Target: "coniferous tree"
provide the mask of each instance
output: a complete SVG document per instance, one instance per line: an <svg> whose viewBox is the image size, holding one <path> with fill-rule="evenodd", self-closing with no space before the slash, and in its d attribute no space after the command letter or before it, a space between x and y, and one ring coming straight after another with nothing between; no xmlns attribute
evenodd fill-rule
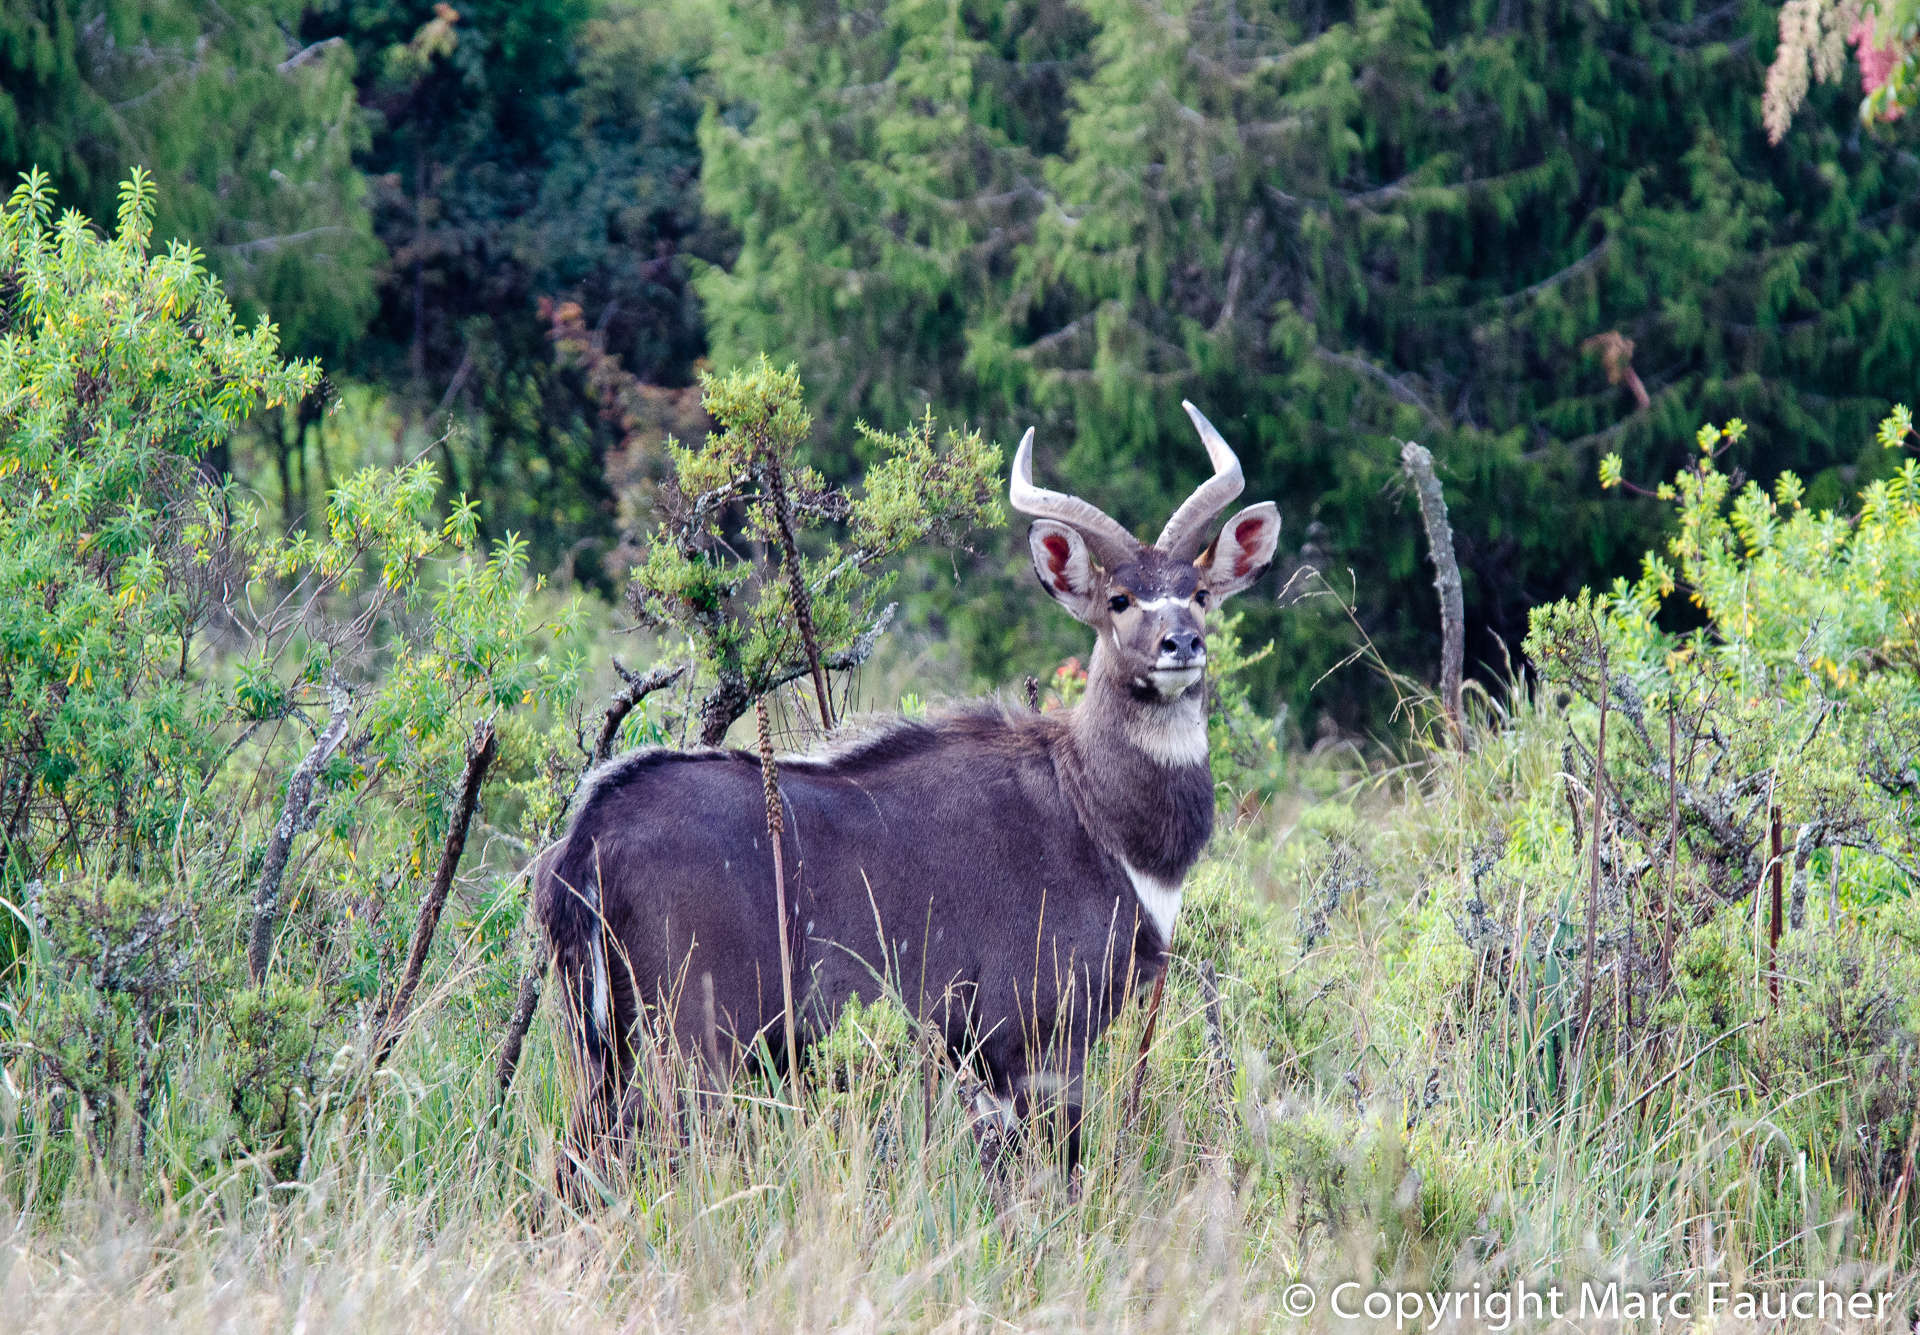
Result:
<svg viewBox="0 0 1920 1335"><path fill-rule="evenodd" d="M577 378L555 364L539 302L548 296L577 302L611 351L645 380L687 384L702 343L701 326L677 253L698 224L695 75L660 17L635 0L484 0L422 11L414 5L342 0L309 16L308 32L342 32L360 57L360 94L376 125L363 165L375 187L375 228L389 255L372 335L347 368L392 387L410 420L438 433L457 423L446 450L451 486L479 498L492 526L528 534L536 557L598 581L602 573L592 549L610 546L613 507L602 472L611 437Z"/></svg>
<svg viewBox="0 0 1920 1335"><path fill-rule="evenodd" d="M850 5L795 5L773 0L746 0L721 8L710 69L718 99L701 126L705 206L735 228L739 241L729 264L704 268L699 280L716 361L736 363L766 348L797 359L819 402L824 439L850 439L854 419L910 419L928 404L964 401L972 391L963 368L967 328L1026 239L1043 199L1038 159L1021 138L1046 128L1047 113L996 86L997 39L1029 26L1022 11L936 0L872 0Z"/></svg>
<svg viewBox="0 0 1920 1335"><path fill-rule="evenodd" d="M853 136L802 169L776 150L776 134L909 61L899 29L814 9L804 89L785 88L739 133L758 151L708 152L708 204L749 229L741 260L757 282L704 286L718 345L736 328L829 347L850 375L881 363L903 385L941 387L946 412L1033 417L1074 442L1064 480L1129 513L1184 492L1200 465L1177 404L1193 397L1242 448L1252 491L1279 497L1307 558L1346 581L1388 662L1418 666L1436 616L1397 474L1397 438L1430 445L1455 508L1477 662L1498 664L1523 633L1525 608L1625 561L1646 542L1644 512L1602 504L1590 478L1598 454L1615 449L1641 474L1665 468L1701 418L1740 416L1755 426L1759 470L1793 466L1836 495L1847 470L1879 467L1870 432L1883 400L1906 389L1920 350L1919 166L1896 145L1862 137L1845 94L1818 93L1790 143L1768 147L1759 100L1776 11L1754 0L1703 10L1684 0L1648 0L1602 11L1560 0L1165 3L1087 0L1091 44L1071 55L1066 143L1041 149L991 140L1002 98L964 100L977 162L1018 150L1038 158L1043 188L1009 262L985 268L980 295L964 297L963 356L894 322L884 337L787 293L796 273L816 286L839 258L861 255L891 276L899 220L849 190L878 173L887 135ZM1271 659L1301 689L1345 650L1315 617L1267 617L1298 651ZM1009 47L978 42L968 89L1009 83L980 75ZM984 30L958 7L930 11L962 35ZM870 391L854 381L845 410L865 411ZM783 312L774 323L748 324L747 305ZM884 129L930 103L893 106ZM889 280L862 275L862 295Z"/></svg>
<svg viewBox="0 0 1920 1335"><path fill-rule="evenodd" d="M246 319L270 308L290 349L332 356L357 338L371 312L376 249L371 236L364 185L352 159L361 131L352 83L353 55L340 42L293 37L303 6L284 0L230 6L199 0L35 0L0 10L0 179L10 182L33 166L40 166L63 201L105 226L112 223L117 185L135 165L151 172L160 202L154 225L158 237L192 236Z"/></svg>

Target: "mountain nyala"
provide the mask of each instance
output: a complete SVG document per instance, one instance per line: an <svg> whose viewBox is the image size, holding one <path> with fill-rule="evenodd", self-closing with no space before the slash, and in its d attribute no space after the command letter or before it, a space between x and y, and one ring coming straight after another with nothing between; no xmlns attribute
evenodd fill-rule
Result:
<svg viewBox="0 0 1920 1335"><path fill-rule="evenodd" d="M636 1071L647 1051L678 1051L718 1089L758 1044L778 1069L786 1066L781 933L787 938L798 1048L827 1033L849 998L892 995L979 1076L973 1107L985 1157L1003 1132L1043 1113L1058 1126L1069 1182L1077 1165L1086 1056L1132 989L1149 988L1164 970L1186 878L1210 838L1214 809L1207 734L1206 627L1218 606L1261 576L1275 554L1280 515L1270 501L1241 510L1213 536L1215 520L1244 488L1238 457L1204 415L1185 404L1215 469L1148 545L1088 501L1034 485L1030 429L1013 459L1010 505L1030 517L1031 565L1046 593L1096 634L1082 700L1052 713L983 702L920 719L890 718L833 751L777 760L787 918L780 922L759 757L739 750L641 750L611 761L589 780L565 837L541 860L535 903L554 957L566 1027L581 1065L569 1154L596 1155L637 1129L646 1103Z"/></svg>

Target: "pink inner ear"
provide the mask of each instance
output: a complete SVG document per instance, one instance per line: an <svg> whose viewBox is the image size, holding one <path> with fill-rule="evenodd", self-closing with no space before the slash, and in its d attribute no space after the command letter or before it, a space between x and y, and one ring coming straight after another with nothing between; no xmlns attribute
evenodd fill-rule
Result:
<svg viewBox="0 0 1920 1335"><path fill-rule="evenodd" d="M1242 521L1235 526L1233 536L1238 550L1234 564L1234 577L1244 576L1252 567L1254 558L1253 552L1254 544L1260 539L1265 527L1263 519L1251 518Z"/></svg>

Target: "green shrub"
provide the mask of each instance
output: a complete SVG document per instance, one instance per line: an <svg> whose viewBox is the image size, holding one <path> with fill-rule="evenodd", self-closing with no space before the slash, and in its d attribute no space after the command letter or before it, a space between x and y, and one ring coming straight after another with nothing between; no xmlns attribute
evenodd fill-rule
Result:
<svg viewBox="0 0 1920 1335"><path fill-rule="evenodd" d="M148 253L154 198L147 177L137 170L124 187L115 234L103 238L77 213L56 216L45 176L32 172L0 210L0 605L0 662L0 829L6 878L16 885L84 852L132 858L172 829L217 755L218 703L196 690L196 636L219 604L221 588L238 577L227 521L232 496L207 482L195 463L251 411L301 397L318 381L317 365L281 362L272 325L240 329L221 290L191 246L175 241L159 257Z"/></svg>
<svg viewBox="0 0 1920 1335"><path fill-rule="evenodd" d="M362 1077L364 1060L335 1070L340 1051L364 1053L408 947L418 895L434 872L471 736L484 725L501 739L499 819L537 839L561 817L558 774L578 749L579 604L556 601L527 570L525 544L514 537L483 549L474 507L458 499L442 517L439 475L428 462L360 470L338 481L316 526L284 534L198 462L253 410L275 411L316 384L317 366L279 361L272 325L245 331L189 246L148 254L151 190L136 172L110 238L71 213L56 220L43 178L31 175L0 213L0 661L0 830L4 835L0 1043L27 1056L35 1094L24 1115L45 1133L79 1108L98 1153L126 1146L138 1164L152 1126L193 1127L169 1170L189 1178L222 1154L255 1152L284 1165L326 1070L341 1088ZM506 958L519 900L503 889L462 931L473 950ZM257 925L270 949L250 966L244 942Z"/></svg>
<svg viewBox="0 0 1920 1335"><path fill-rule="evenodd" d="M713 746L756 700L788 682L812 677L820 713L829 713L827 672L860 667L893 617L879 602L893 578L882 566L907 548L928 540L959 547L975 525L999 523L1000 450L975 431L948 428L939 449L932 412L897 435L858 423L862 440L878 459L859 494L831 487L798 457L812 424L796 370L776 370L764 356L753 367L723 375L702 373L702 405L720 427L699 444L665 443L673 474L656 497L662 515L628 587L628 602L642 620L687 636L705 692L700 708L700 739Z"/></svg>
<svg viewBox="0 0 1920 1335"><path fill-rule="evenodd" d="M1479 865L1461 933L1477 951L1479 1049L1469 1076L1480 1115L1537 1127L1578 1126L1584 1139L1654 1153L1647 1114L1660 1107L1697 1128L1697 1188L1736 1202L1757 1240L1787 1246L1806 1224L1807 1172L1875 1210L1898 1200L1916 1098L1914 989L1920 982L1911 899L1920 841L1912 800L1920 761L1920 460L1862 491L1852 514L1808 509L1796 477L1738 485L1721 462L1746 434L1739 421L1700 432L1695 462L1650 493L1675 507L1666 552L1647 554L1638 579L1535 610L1527 646L1545 694L1564 705L1560 776L1505 811L1496 852ZM1880 428L1886 448L1903 448L1914 435L1903 407ZM1623 485L1618 459L1606 460L1603 484Z"/></svg>

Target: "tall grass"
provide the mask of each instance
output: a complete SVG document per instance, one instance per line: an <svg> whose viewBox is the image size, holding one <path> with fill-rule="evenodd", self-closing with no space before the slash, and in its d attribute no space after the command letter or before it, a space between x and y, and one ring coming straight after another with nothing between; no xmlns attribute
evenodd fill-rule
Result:
<svg viewBox="0 0 1920 1335"><path fill-rule="evenodd" d="M1293 790L1224 831L1192 884L1138 1115L1127 1117L1143 1015L1131 1008L1100 1045L1088 1082L1086 1181L1074 1201L1038 1144L999 1203L979 1167L961 1079L942 1071L929 1109L922 1057L901 1017L883 1007L851 1012L816 1061L799 1111L767 1079L747 1080L689 1123L684 1141L654 1147L590 1209L573 1210L550 1191L568 1091L548 1018L538 1023L514 1090L497 1100L482 978L498 963L457 951L389 1065L363 1078L365 1052L344 1050L303 1108L300 1162L241 1157L201 1171L189 1070L156 1108L144 1157L91 1143L30 1087L27 1056L9 1057L0 1097L0 1330L203 1329L1249 1330L1292 1326L1287 1287L1304 1280L1322 1297L1310 1325L1337 1327L1324 1298L1339 1281L1399 1290L1469 1290L1615 1279L1652 1289L1823 1281L1890 1294L1900 1319L1919 1295L1904 1211L1863 1209L1856 1187L1781 1129L1819 1090L1743 1086L1721 1036L1690 1032L1657 1044L1624 1027L1581 1046L1569 1022L1577 987L1552 951L1508 957L1462 944L1476 913L1571 922L1576 885L1500 904L1478 890L1491 830L1541 817L1557 775L1557 721L1521 702L1510 715L1483 711L1470 758L1423 753L1365 766L1349 751L1292 759ZM1536 929L1508 920L1501 939L1526 942ZM214 1061L219 1034L195 1043Z"/></svg>

